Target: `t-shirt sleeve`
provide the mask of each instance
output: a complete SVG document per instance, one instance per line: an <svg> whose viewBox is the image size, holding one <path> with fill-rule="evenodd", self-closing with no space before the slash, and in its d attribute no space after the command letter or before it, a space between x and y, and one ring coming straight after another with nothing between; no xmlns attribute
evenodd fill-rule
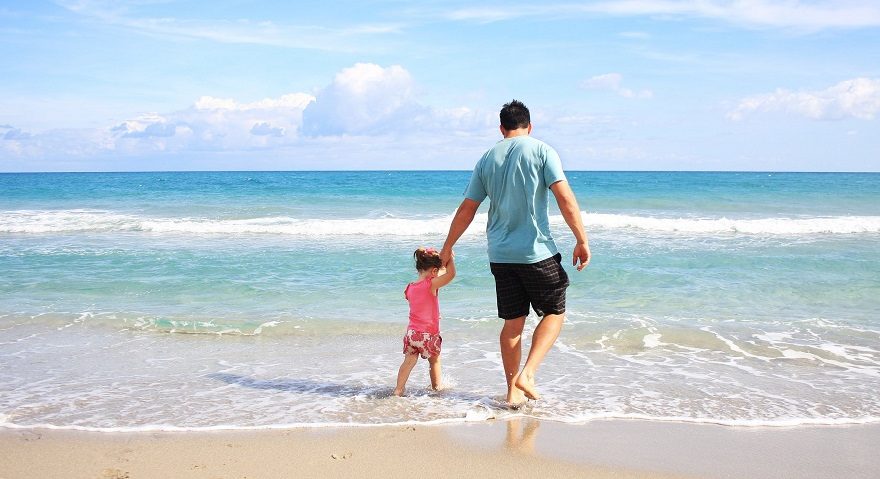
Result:
<svg viewBox="0 0 880 479"><path fill-rule="evenodd" d="M467 198L480 203L487 197L486 189L481 177L481 167L482 163L482 159L476 166L473 172L469 183L465 191L464 196Z"/></svg>
<svg viewBox="0 0 880 479"><path fill-rule="evenodd" d="M567 180L561 164L561 161L556 151L552 148L548 147L545 152L545 157L546 159L544 164L543 173L545 182L548 187L559 181Z"/></svg>

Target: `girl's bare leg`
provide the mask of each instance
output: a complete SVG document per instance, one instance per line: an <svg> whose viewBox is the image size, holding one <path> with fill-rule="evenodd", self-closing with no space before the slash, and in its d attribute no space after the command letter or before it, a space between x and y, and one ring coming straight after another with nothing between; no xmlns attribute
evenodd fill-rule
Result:
<svg viewBox="0 0 880 479"><path fill-rule="evenodd" d="M408 354L405 358L399 369L396 387L394 391L394 395L399 396L403 396L406 383L411 372L418 360L419 354Z"/></svg>
<svg viewBox="0 0 880 479"><path fill-rule="evenodd" d="M430 367L430 377L432 389L436 391L440 389L441 385L441 367L440 354L436 354L438 355L433 356L428 359Z"/></svg>

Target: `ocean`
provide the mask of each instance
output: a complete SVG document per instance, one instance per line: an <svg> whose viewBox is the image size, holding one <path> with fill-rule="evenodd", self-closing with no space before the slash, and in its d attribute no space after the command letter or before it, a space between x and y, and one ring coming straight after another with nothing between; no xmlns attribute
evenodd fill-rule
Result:
<svg viewBox="0 0 880 479"><path fill-rule="evenodd" d="M553 231L571 278L566 325L536 378L543 398L516 411L505 408L493 282L486 257L486 203L455 249L459 276L441 292L444 390L430 391L426 362L421 360L410 377L408 398L392 397L408 312L402 289L416 277L411 255L418 246L440 247L471 173L461 171L367 172L0 173L0 426L112 431L241 429L461 422L524 416L573 423L609 418L685 421L740 426L786 426L880 422L880 174L850 173L567 172L581 206L594 258L581 273L569 266L573 240L558 211L551 209ZM526 328L529 333L537 322L532 313Z"/></svg>

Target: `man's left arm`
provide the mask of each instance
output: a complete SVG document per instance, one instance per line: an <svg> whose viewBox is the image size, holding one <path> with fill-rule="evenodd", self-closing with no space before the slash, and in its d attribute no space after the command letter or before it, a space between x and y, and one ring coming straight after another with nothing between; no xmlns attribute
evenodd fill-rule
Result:
<svg viewBox="0 0 880 479"><path fill-rule="evenodd" d="M465 198L462 202L457 210L451 223L448 234L440 253L441 262L444 267L448 264L453 256L453 247L472 222L481 203L469 198Z"/></svg>
<svg viewBox="0 0 880 479"><path fill-rule="evenodd" d="M587 235L583 225L580 209L576 198L567 181L561 180L551 184L550 189L553 193L562 215L575 237L576 243L573 254L573 265L577 266L577 270L580 271L590 263L591 255Z"/></svg>

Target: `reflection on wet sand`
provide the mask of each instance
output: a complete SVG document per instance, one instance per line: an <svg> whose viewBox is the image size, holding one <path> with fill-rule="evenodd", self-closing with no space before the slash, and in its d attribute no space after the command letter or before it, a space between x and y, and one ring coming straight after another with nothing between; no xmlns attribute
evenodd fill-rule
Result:
<svg viewBox="0 0 880 479"><path fill-rule="evenodd" d="M507 421L506 428L505 448L509 451L514 452L531 454L534 453L534 444L537 430L540 425L540 421L533 418L515 418Z"/></svg>

